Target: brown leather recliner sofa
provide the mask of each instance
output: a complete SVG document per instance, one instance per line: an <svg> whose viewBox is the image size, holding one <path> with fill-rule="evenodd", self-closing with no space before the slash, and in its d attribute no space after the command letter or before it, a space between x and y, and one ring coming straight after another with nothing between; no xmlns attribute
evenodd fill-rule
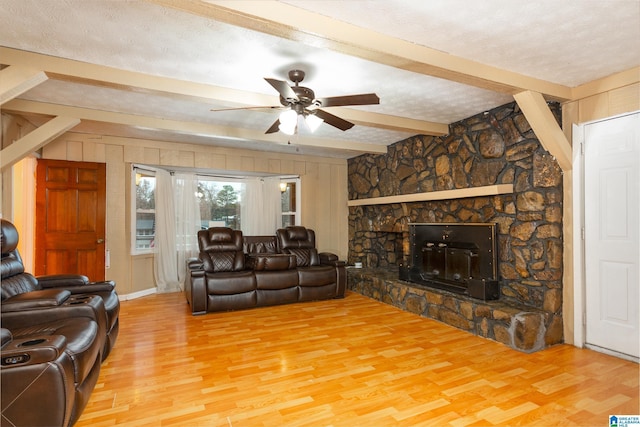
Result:
<svg viewBox="0 0 640 427"><path fill-rule="evenodd" d="M86 405L98 379L101 363L109 353L118 334L119 301L112 282L90 283L85 276L63 275L37 278L26 272L17 248L18 234L13 224L3 218L0 222L1 257L0 264L1 280L0 284L1 300L0 306L2 346L0 350L0 370L2 385L0 426L69 426L76 422Z"/></svg>
<svg viewBox="0 0 640 427"><path fill-rule="evenodd" d="M188 272L184 290L193 315L211 312L244 309L272 305L344 297L346 282L345 263L334 254L326 252L318 253L315 244L315 231L301 226L293 226L277 230L276 236L243 236L242 231L224 227L214 227L198 232L199 257L188 260Z"/></svg>

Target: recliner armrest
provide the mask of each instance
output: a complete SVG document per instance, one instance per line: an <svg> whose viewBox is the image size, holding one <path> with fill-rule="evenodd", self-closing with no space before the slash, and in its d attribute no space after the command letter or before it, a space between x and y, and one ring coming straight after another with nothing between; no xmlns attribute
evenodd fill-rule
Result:
<svg viewBox="0 0 640 427"><path fill-rule="evenodd" d="M109 292L115 290L115 281L100 281L98 282L91 282L85 285L79 286L66 286L65 289L69 290L73 294L93 294L101 292Z"/></svg>
<svg viewBox="0 0 640 427"><path fill-rule="evenodd" d="M189 258L187 261L187 267L191 270L204 270L204 264L202 260L194 257L195 258Z"/></svg>
<svg viewBox="0 0 640 427"><path fill-rule="evenodd" d="M320 263L324 265L331 265L337 267L344 266L346 265L345 261L343 261L339 260L338 256L332 253L326 252L321 252L323 253L319 253Z"/></svg>
<svg viewBox="0 0 640 427"><path fill-rule="evenodd" d="M60 357L66 347L67 341L66 337L62 335L45 335L41 336L36 335L27 337L15 339L3 347L1 351L1 363L3 369L20 366L31 365L54 361Z"/></svg>
<svg viewBox="0 0 640 427"><path fill-rule="evenodd" d="M41 276L37 277L38 282L42 287L44 289L57 289L62 288L68 290L73 294L78 294L104 292L114 291L115 287L115 281L102 281L90 282L87 276L79 275L49 275L47 276Z"/></svg>
<svg viewBox="0 0 640 427"><path fill-rule="evenodd" d="M71 286L80 286L89 284L89 280L87 276L74 274L61 274L57 275L49 275L37 276L38 283L44 288L68 287Z"/></svg>
<svg viewBox="0 0 640 427"><path fill-rule="evenodd" d="M69 318L88 318L96 323L99 331L98 335L103 343L107 336L107 315L103 299L97 295L90 295L74 296L67 290L53 290L42 290L29 292L11 297L3 301L0 305L2 326L10 330L34 327L38 330L43 325ZM50 298L43 298L49 293Z"/></svg>
<svg viewBox="0 0 640 427"><path fill-rule="evenodd" d="M40 290L27 292L13 296L2 301L1 308L2 312L7 313L12 312L16 312L33 309L57 307L61 305L69 298L71 294L68 290L58 289L46 289L44 290Z"/></svg>

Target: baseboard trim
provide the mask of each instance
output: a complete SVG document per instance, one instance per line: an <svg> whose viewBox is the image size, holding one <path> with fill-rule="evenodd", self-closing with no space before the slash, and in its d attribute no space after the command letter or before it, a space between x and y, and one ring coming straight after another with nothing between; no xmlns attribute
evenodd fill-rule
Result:
<svg viewBox="0 0 640 427"><path fill-rule="evenodd" d="M622 353L595 345L586 343L585 348L619 358L633 362L640 363L640 358L635 356Z"/></svg>
<svg viewBox="0 0 640 427"><path fill-rule="evenodd" d="M155 288L151 288L144 290L128 294L123 295L119 295L119 300L124 301L135 299L150 295L157 293L157 288L153 287Z"/></svg>

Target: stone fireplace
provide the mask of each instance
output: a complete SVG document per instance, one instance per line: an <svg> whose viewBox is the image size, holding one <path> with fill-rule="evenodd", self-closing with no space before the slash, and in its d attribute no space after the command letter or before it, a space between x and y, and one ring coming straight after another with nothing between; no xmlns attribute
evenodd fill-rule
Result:
<svg viewBox="0 0 640 427"><path fill-rule="evenodd" d="M476 223L495 224L498 263L496 271L501 305L512 308L518 313L530 312L540 316L547 345L562 342L562 175L557 162L541 145L515 102L449 125L449 134L441 137L416 136L389 146L385 155L366 154L349 160L349 199L365 202L349 208L349 264L359 261L367 268L391 273L388 277L398 277L400 269L411 264L410 223L463 224ZM383 204L366 204L367 199L471 188L512 183L514 192L504 194ZM494 331L492 325L476 326L464 328L494 340L503 335ZM412 290L388 298L404 308ZM459 307L457 303L437 308L437 318L442 321L445 311ZM549 106L559 121L560 105L553 103ZM428 315L432 303L424 300L422 315ZM364 293L369 292L359 284L352 285ZM508 329L513 326L513 320L501 325ZM361 277L366 271L357 272ZM497 319L486 319L490 323ZM451 288L444 293L456 290Z"/></svg>

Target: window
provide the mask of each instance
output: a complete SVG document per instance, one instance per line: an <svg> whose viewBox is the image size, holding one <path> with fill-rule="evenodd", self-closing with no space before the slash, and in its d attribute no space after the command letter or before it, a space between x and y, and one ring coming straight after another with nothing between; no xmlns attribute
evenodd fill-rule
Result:
<svg viewBox="0 0 640 427"><path fill-rule="evenodd" d="M138 168L134 168L134 173L135 179L134 183L135 189L135 216L133 221L135 229L132 248L134 253L148 253L153 251L155 234L155 185L156 183L155 172Z"/></svg>
<svg viewBox="0 0 640 427"><path fill-rule="evenodd" d="M241 229L241 217L240 212L241 200L241 196L243 184L236 181L224 181L219 179L215 180L203 177L199 179L197 196L200 200L200 212L203 230L213 226L222 227L229 227L235 229Z"/></svg>
<svg viewBox="0 0 640 427"><path fill-rule="evenodd" d="M242 219L241 214L242 198L245 194L246 188L245 182L247 178L241 177L212 176L198 175L197 191L194 196L198 199L201 220L200 229L206 229L212 227L229 227L235 229L241 229ZM135 165L132 170L132 181L131 246L133 255L153 253L155 249L156 213L156 175L155 168L151 166ZM296 176L280 177L280 192L282 213L280 226L300 225L300 197L301 191L300 178ZM244 212L246 216L255 212ZM259 211L255 215L262 215Z"/></svg>
<svg viewBox="0 0 640 427"><path fill-rule="evenodd" d="M299 212L299 201L300 199L299 194L300 184L299 186L300 178L288 178L286 179L282 179L280 185L282 205L282 227L285 227L295 225L300 225Z"/></svg>

